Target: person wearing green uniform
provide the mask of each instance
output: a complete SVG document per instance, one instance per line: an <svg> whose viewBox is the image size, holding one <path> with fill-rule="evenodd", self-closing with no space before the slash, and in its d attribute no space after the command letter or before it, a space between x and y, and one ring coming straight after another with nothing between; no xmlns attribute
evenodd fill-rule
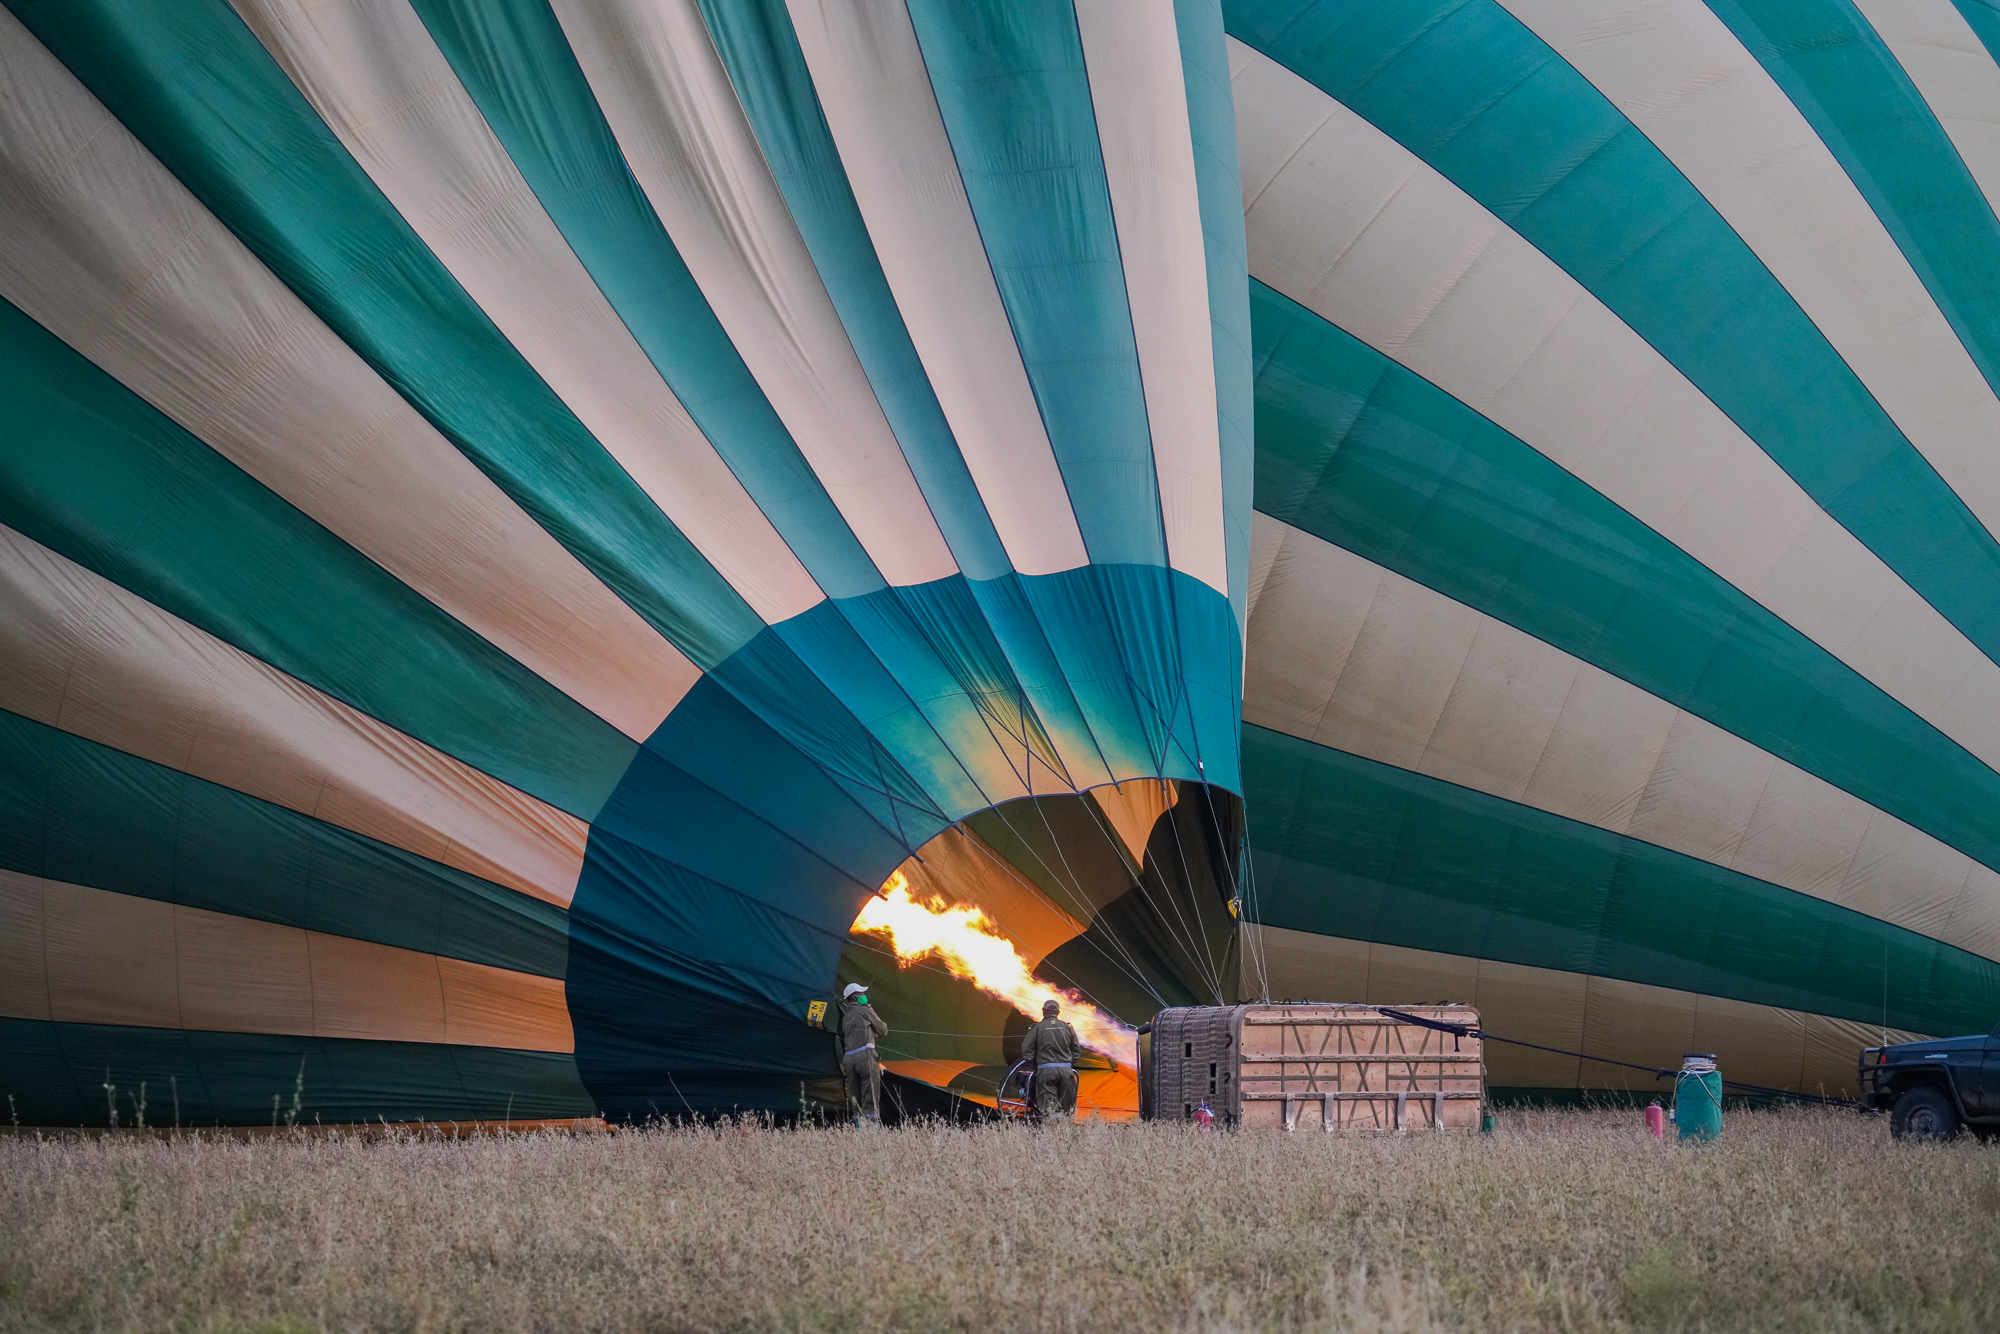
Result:
<svg viewBox="0 0 2000 1334"><path fill-rule="evenodd" d="M1021 1057L1033 1067L1036 1109L1041 1120L1047 1122L1073 1117L1077 1106L1078 1080L1075 1065L1079 1049L1079 1040L1073 1027L1058 1017L1060 1006L1054 999L1044 1003L1042 1020L1028 1028Z"/></svg>
<svg viewBox="0 0 2000 1334"><path fill-rule="evenodd" d="M849 1105L857 1124L880 1124L881 1069L875 1042L889 1032L887 1024L869 1002L865 986L850 983L845 989L832 1028L841 1036L841 1063Z"/></svg>

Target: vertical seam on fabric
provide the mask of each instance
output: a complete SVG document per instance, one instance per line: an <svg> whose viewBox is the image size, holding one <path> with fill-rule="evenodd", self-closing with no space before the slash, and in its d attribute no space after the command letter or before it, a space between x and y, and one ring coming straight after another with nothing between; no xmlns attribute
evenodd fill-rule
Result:
<svg viewBox="0 0 2000 1334"><path fill-rule="evenodd" d="M953 573L964 573L964 565L952 544L951 537L920 477L899 432L882 402L880 390L854 342L853 335L821 267L804 227L799 225L796 212L792 210L789 199L757 131L756 121L743 97L742 89L737 83L728 58L723 54L707 15L707 5L697 0L704 27L717 53L718 59L736 97L747 127L781 200L785 202L786 212L799 236L801 245L825 292L836 321L840 326L861 373L880 412L890 439L894 440L914 485L956 568ZM814 113L821 127L825 131L827 143L833 150L836 163L840 161L840 147L825 116L824 107L819 99L817 87L800 43L800 63L806 74L806 82L812 96ZM923 374L925 392L936 406L939 418L953 452L958 454L962 466L964 461L948 419L944 418L942 404L937 404L934 390L918 356L918 368ZM895 301L894 294L883 273L882 287L889 300L889 309L894 311L897 327L902 331L903 339L910 347L912 354L917 355L914 343ZM860 235L867 240L870 255L880 273L880 263L873 236L868 230L865 216L861 214L856 200L855 215L860 225ZM788 7L779 0L774 12L793 33L793 43L799 44ZM852 183L846 176L844 162L841 167L842 181L852 199ZM968 466L966 479L971 483L974 496L978 495L976 480L972 480ZM995 529L994 539L1004 557L1006 553ZM980 508L984 512L984 503L981 497ZM986 521L991 528L990 513ZM1012 564L1010 556L1007 563Z"/></svg>
<svg viewBox="0 0 2000 1334"><path fill-rule="evenodd" d="M603 289L591 267L577 250L567 231L562 227L548 211L548 207L514 158L505 140L487 119L485 111L480 105L477 97L473 95L471 88L466 86L462 75L431 31L428 23L424 21L423 11L412 4L411 8L438 50L440 58L451 72L452 77L457 80L473 110L480 118L502 154L520 177L529 197L533 198L536 206L548 221L551 229L561 238L564 246L575 259L579 268L594 289L598 291L612 315L640 353L654 369L660 380L662 385L675 400L696 432L701 436L721 464L732 476L743 489L745 496L769 525L773 532L805 573L808 580L818 587L820 582L818 578L794 549L782 531L751 490L735 466L724 452L718 448L710 431L697 419L689 408L684 395L670 380L665 370L656 363L652 355L617 305ZM663 219L660 218L650 198L639 184L622 147L609 123L597 98L595 88L591 86L587 77L582 73L580 62L569 45L567 32L564 31L565 53L572 62L577 62L579 76L585 91L591 99L591 105L597 120L603 127L605 138L611 149L617 156L620 167L624 172L633 194L643 205L669 247L680 257L678 244L674 240ZM606 455L632 483L639 494L644 495L653 508L659 511L661 518L685 539L691 548L713 569L718 578L735 593L738 599L748 605L748 599L715 567L712 559L689 539L676 522L659 507L659 503L639 485L637 479L633 478L622 462L606 448ZM689 274L691 283L718 330L722 333L724 341L730 343L732 352L735 351L733 341L729 340L727 331L722 328L719 317L715 315L712 304L698 282L693 280L692 270ZM750 374L746 365L744 374L756 388L759 398L763 400L776 421L775 408L770 408L768 398L764 393L762 385L757 382L755 376ZM685 647L673 641L662 628L655 626L655 631L665 638L686 656L690 656ZM779 421L779 428L784 431L786 440L797 451L796 441L792 440L789 428ZM586 572L601 583L605 582L597 572L586 566ZM750 613L761 622L768 624L754 607L749 607ZM651 626L651 619L634 608L634 612ZM813 473L810 464L804 461L802 452L800 452L801 462L805 464L807 473ZM555 395L558 402L563 402L564 409L568 411L568 404L562 400L560 395ZM595 439L595 433L583 426L584 432ZM519 502L509 493L507 498L519 507ZM511 340L502 332L499 336L511 345ZM614 597L618 597L617 589L610 589ZM530 521L535 522L534 515L528 514ZM445 437L449 442L452 437L447 433ZM438 263L449 271L440 259ZM825 590L821 587L820 592L825 596ZM559 20L556 27L561 30ZM751 137L755 141L754 130ZM471 293L466 293L469 301ZM726 77L727 71L725 64L724 71ZM741 360L739 352L736 359ZM825 484L820 483L822 491ZM553 386L549 391L554 394ZM760 156L762 152L760 144L759 148ZM392 211L396 207L391 203ZM603 448L601 440L598 445ZM474 300L474 306L479 304ZM869 563L873 564L871 556ZM620 596L619 601L625 601ZM582 426L580 418L578 424ZM816 482L818 476L814 474Z"/></svg>
<svg viewBox="0 0 2000 1334"><path fill-rule="evenodd" d="M1171 544L1164 517L1164 507L1150 406L1145 394L1146 366L1138 345L1137 320L1131 305L1131 285L1118 226L1119 208L1112 186L1097 113L1097 90L1091 74L1089 49L1083 38L1074 0L1069 0L1066 6L1084 73L1084 93L1091 110L1090 129L1095 148L1099 176L1104 188L1106 209L1112 220L1111 243L1117 258L1120 286L1131 344L1133 365L1139 382L1139 411L1146 428L1147 461L1152 481L1152 509L1163 566L1169 570L1175 569ZM1179 638L1176 626L1176 650L1178 655Z"/></svg>
<svg viewBox="0 0 2000 1334"><path fill-rule="evenodd" d="M1411 767L1414 772L1426 773L1423 764L1429 757L1438 730L1455 694L1483 630L1491 618L1480 617L1474 621L1472 636L1468 639L1465 650L1452 677L1452 683L1446 694L1446 698L1432 722L1419 749L1416 764ZM1476 614L1476 609L1467 608Z"/></svg>
<svg viewBox="0 0 2000 1334"><path fill-rule="evenodd" d="M175 1027L186 1028L182 987L181 927L180 915L184 905L169 903L167 907L169 916L169 956L173 967L174 986Z"/></svg>
<svg viewBox="0 0 2000 1334"><path fill-rule="evenodd" d="M1015 357L1021 363L1023 375L1036 406L1044 438L1049 442L1051 458L1063 487L1079 543L1083 547L1087 563L1095 563L1088 538L1049 426L1048 412L1035 376L1029 369L1021 349L1020 337L1013 310L993 268L992 255L978 211L963 183L964 174L958 146L953 140L950 126L938 97L929 59L924 51L921 29L909 8L910 0L897 0L903 7L933 101L938 107L940 126L965 198L967 207L998 302L1006 319ZM1014 562L1009 552L1009 564Z"/></svg>
<svg viewBox="0 0 2000 1334"><path fill-rule="evenodd" d="M1742 826L1734 831L1727 860L1717 859L1718 864L1732 870L1736 869L1736 862L1741 858L1752 829L1776 778L1783 760L1760 747L1756 747L1757 752L1765 758L1768 767L1755 799L1744 816Z"/></svg>
<svg viewBox="0 0 2000 1334"><path fill-rule="evenodd" d="M749 139L756 149L759 161L783 207L785 221L799 240L800 248L818 283L845 341L849 352L853 356L862 381L867 384L870 398L882 419L886 435L896 444L897 452L905 470L909 473L912 484L923 504L929 518L947 552L952 558L955 567L958 563L956 553L951 551L950 541L931 503L915 473L904 446L880 400L879 392L874 382L853 343L853 338L827 284L818 259L806 238L804 229L800 225L770 160L762 139L757 132L756 122L744 100L743 93L730 67L730 62L723 52L703 5L698 0L694 8L717 64L729 86ZM835 515L854 537L856 544L886 588L891 586L877 564L873 555L861 541L859 534L853 532L853 525L833 500L828 490L827 497L834 510ZM824 480L819 478L817 471L793 438L793 445L798 451L808 473L812 475L822 490L827 489ZM790 22L789 11L780 6L788 26ZM818 108L816 87L814 91L815 108ZM787 437L792 438L790 428L785 427ZM758 383L753 373L750 377L753 383ZM807 80L811 85L811 77L808 69ZM827 134L831 142L830 126ZM835 152L838 158L838 147L836 143ZM824 124L823 110L820 116ZM666 226L661 222L663 232ZM763 387L759 384L760 394ZM864 220L863 231L866 231ZM735 341L731 338L732 347Z"/></svg>
<svg viewBox="0 0 2000 1334"><path fill-rule="evenodd" d="M37 875L37 908L40 925L41 948L43 972L43 991L45 1010L48 1020L55 1021L53 974L49 960L48 878L44 875ZM41 859L46 864L46 852Z"/></svg>
<svg viewBox="0 0 2000 1334"><path fill-rule="evenodd" d="M439 989L440 1013L440 1041L449 1044L454 1042L451 997L442 966L443 958L439 952L433 952L431 957L434 973Z"/></svg>
<svg viewBox="0 0 2000 1334"><path fill-rule="evenodd" d="M1570 678L1535 760L1522 787L1522 799L1526 801L1529 793L1533 792L1554 745L1555 736L1561 728L1563 717L1585 671L1590 665L1574 655L1565 654L1573 664Z"/></svg>
<svg viewBox="0 0 2000 1334"><path fill-rule="evenodd" d="M983 855L991 860L1012 878L1054 909L1074 917L1023 873L962 821L958 826L963 836L973 842ZM1124 964L1112 958L1104 947L1091 940L1092 947L1110 963L1164 1004L1164 999L1144 976L1132 951L1107 921L1103 933L1125 959ZM1053 871L1027 841L1021 837L998 805L991 808L1017 840L1042 863L1045 870ZM1098 924L1098 916L1093 913L1089 922L1083 923L1084 931L1071 939L1088 939L1090 931ZM1078 795L1088 801L1087 793ZM1079 907L1084 906L1079 894Z"/></svg>

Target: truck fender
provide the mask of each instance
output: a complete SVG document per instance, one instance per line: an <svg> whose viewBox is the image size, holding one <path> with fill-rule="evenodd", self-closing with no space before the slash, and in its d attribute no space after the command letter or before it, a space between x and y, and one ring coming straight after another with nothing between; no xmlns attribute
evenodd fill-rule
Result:
<svg viewBox="0 0 2000 1334"><path fill-rule="evenodd" d="M1956 1083L1956 1075L1947 1055L1939 1053L1939 1059L1932 1061L1928 1059L1912 1067L1913 1071L1929 1071L1927 1075L1915 1078L1908 1077L1898 1080L1895 1097L1900 1098L1903 1092L1920 1084L1942 1082L1962 1123L1970 1124L1972 1120Z"/></svg>

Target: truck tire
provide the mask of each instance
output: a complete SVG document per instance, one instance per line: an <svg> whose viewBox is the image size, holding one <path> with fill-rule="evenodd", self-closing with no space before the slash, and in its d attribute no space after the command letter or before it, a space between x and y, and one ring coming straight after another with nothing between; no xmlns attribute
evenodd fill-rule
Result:
<svg viewBox="0 0 2000 1334"><path fill-rule="evenodd" d="M1904 1091L1892 1107L1890 1127L1893 1138L1925 1142L1947 1141L1957 1136L1961 1128L1961 1121L1950 1095L1944 1089L1931 1085L1923 1085Z"/></svg>

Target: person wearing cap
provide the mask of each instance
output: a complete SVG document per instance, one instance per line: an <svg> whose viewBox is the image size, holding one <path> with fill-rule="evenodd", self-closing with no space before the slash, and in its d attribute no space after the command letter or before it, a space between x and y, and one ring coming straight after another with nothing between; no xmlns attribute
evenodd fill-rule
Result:
<svg viewBox="0 0 2000 1334"><path fill-rule="evenodd" d="M888 1025L870 1003L865 986L855 983L844 988L833 1028L840 1034L842 1054L841 1063L848 1099L857 1124L879 1124L881 1073L876 1041L889 1033Z"/></svg>
<svg viewBox="0 0 2000 1334"><path fill-rule="evenodd" d="M1030 1027L1024 1040L1021 1057L1033 1067L1036 1110L1043 1122L1071 1118L1077 1108L1078 1078L1075 1068L1079 1047L1079 1039L1073 1027L1059 1018L1060 1005L1052 999L1044 1003L1042 1020Z"/></svg>

